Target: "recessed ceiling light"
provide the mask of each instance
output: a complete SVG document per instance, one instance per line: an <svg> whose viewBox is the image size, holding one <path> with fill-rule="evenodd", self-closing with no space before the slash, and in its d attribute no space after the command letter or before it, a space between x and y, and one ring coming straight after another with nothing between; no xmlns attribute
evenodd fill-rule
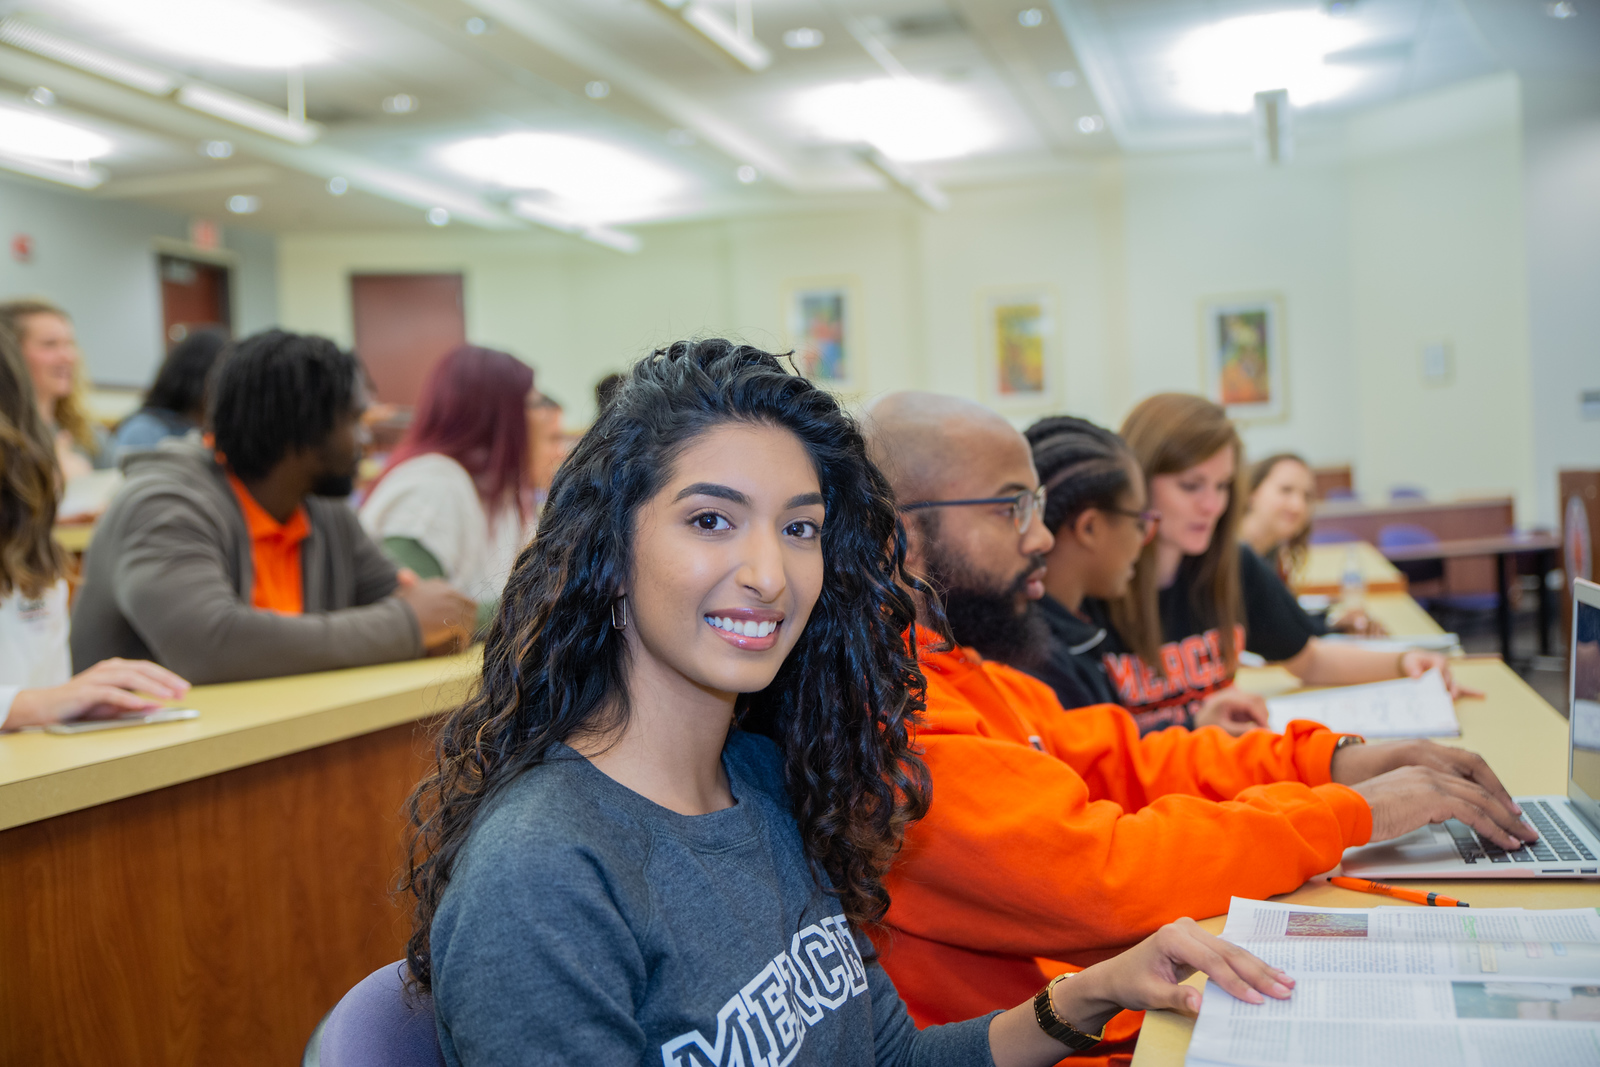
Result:
<svg viewBox="0 0 1600 1067"><path fill-rule="evenodd" d="M840 83L811 90L798 98L794 107L796 117L822 137L834 141L872 144L892 160L907 161L942 159L965 155L994 143L996 128L976 107L968 94L951 87L910 78L893 78L854 83Z"/></svg>
<svg viewBox="0 0 1600 1067"><path fill-rule="evenodd" d="M113 151L113 143L105 137L78 126L32 112L0 107L0 152L37 159L72 162L81 162L99 158Z"/></svg>
<svg viewBox="0 0 1600 1067"><path fill-rule="evenodd" d="M43 86L37 86L30 89L26 97L30 102L43 107L48 107L56 104L56 96L53 91Z"/></svg>
<svg viewBox="0 0 1600 1067"><path fill-rule="evenodd" d="M1104 118L1099 115L1087 115L1079 118L1077 122L1077 127L1080 132L1087 134L1097 133L1104 129Z"/></svg>
<svg viewBox="0 0 1600 1067"><path fill-rule="evenodd" d="M347 179L341 176L335 176L330 178L327 184L327 191L334 196L342 196L348 191L349 185Z"/></svg>
<svg viewBox="0 0 1600 1067"><path fill-rule="evenodd" d="M252 214L258 211L261 205L260 197L244 194L229 197L226 205L229 212L236 214Z"/></svg>
<svg viewBox="0 0 1600 1067"><path fill-rule="evenodd" d="M1074 87L1078 84L1079 78L1076 72L1071 70L1059 70L1047 74L1048 83L1057 88L1065 89Z"/></svg>
<svg viewBox="0 0 1600 1067"><path fill-rule="evenodd" d="M758 181L760 177L759 171L752 165L747 164L739 166L736 170L735 175L738 181L744 184L752 184Z"/></svg>
<svg viewBox="0 0 1600 1067"><path fill-rule="evenodd" d="M678 147L693 146L696 142L696 137L692 131L684 128L675 128L667 131L666 136L668 143Z"/></svg>
<svg viewBox="0 0 1600 1067"><path fill-rule="evenodd" d="M1574 17L1577 13L1575 5L1567 0L1559 0L1559 2L1546 3L1545 9L1548 16L1555 19L1562 20Z"/></svg>
<svg viewBox="0 0 1600 1067"><path fill-rule="evenodd" d="M442 207L436 206L428 210L426 214L426 221L431 225L437 227L442 227L448 225L450 218L450 214L448 210Z"/></svg>
<svg viewBox="0 0 1600 1067"><path fill-rule="evenodd" d="M320 24L293 10L262 0L146 0L131 4L126 0L70 0L73 6L143 42L167 51L221 64L266 68L293 68L328 60L333 51Z"/></svg>
<svg viewBox="0 0 1600 1067"><path fill-rule="evenodd" d="M601 80L592 80L585 84L585 93L589 98L597 100L604 99L610 95L611 88L608 82Z"/></svg>
<svg viewBox="0 0 1600 1067"><path fill-rule="evenodd" d="M1362 32L1358 23L1332 17L1319 10L1300 10L1239 17L1204 26L1181 39L1168 58L1175 77L1175 91L1182 102L1198 110L1222 113L1248 113L1253 109L1255 92L1284 89L1296 107L1330 100L1359 86L1368 75L1357 65L1326 62L1327 56L1360 43Z"/></svg>
<svg viewBox="0 0 1600 1067"><path fill-rule="evenodd" d="M1044 20L1044 14L1042 10L1037 8L1029 8L1019 12L1016 19L1020 25L1027 28L1034 28L1040 26Z"/></svg>
<svg viewBox="0 0 1600 1067"><path fill-rule="evenodd" d="M801 27L788 30L783 33L782 39L785 46L790 49L797 50L805 50L817 48L825 41L822 31L807 27Z"/></svg>
<svg viewBox="0 0 1600 1067"><path fill-rule="evenodd" d="M653 204L683 187L682 177L633 151L586 137L558 133L520 132L463 141L447 147L441 153L442 161L453 170L482 181L510 188L546 190L561 199L585 223L604 221Z"/></svg>
<svg viewBox="0 0 1600 1067"><path fill-rule="evenodd" d="M224 140L208 140L200 144L198 148L199 153L207 158L218 159L225 159L231 157L235 151L231 142Z"/></svg>
<svg viewBox="0 0 1600 1067"><path fill-rule="evenodd" d="M399 93L384 98L381 106L384 111L391 114L408 114L415 111L419 106L419 101L415 97L405 93Z"/></svg>
<svg viewBox="0 0 1600 1067"><path fill-rule="evenodd" d="M474 16L466 19L463 25L465 30L469 35L480 36L489 32L490 28L488 21L481 17Z"/></svg>

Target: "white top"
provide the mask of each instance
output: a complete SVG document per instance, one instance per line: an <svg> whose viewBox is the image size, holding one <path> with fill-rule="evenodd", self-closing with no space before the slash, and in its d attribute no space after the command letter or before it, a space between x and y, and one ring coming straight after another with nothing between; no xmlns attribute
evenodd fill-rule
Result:
<svg viewBox="0 0 1600 1067"><path fill-rule="evenodd" d="M0 599L0 726L4 723L16 694L23 688L55 687L70 680L68 585L62 578L37 599L25 597L17 590Z"/></svg>
<svg viewBox="0 0 1600 1067"><path fill-rule="evenodd" d="M493 517L488 515L470 474L453 459L438 453L425 453L402 462L380 480L360 509L360 521L370 536L380 544L387 537L413 538L439 562L446 580L460 592L480 603L498 599L519 553L533 530L524 528L514 506L509 506Z"/></svg>

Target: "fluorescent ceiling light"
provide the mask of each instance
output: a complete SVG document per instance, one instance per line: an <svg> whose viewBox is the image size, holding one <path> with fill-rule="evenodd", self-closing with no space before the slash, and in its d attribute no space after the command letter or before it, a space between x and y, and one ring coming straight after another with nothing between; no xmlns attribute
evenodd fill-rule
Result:
<svg viewBox="0 0 1600 1067"><path fill-rule="evenodd" d="M17 157L60 162L84 162L108 155L115 147L108 138L75 125L35 113L9 108L0 108L0 150Z"/></svg>
<svg viewBox="0 0 1600 1067"><path fill-rule="evenodd" d="M799 120L824 139L853 143L867 142L891 159L906 162L951 158L966 155L993 144L997 131L965 94L947 87L907 77L828 85L805 93L796 102L794 110Z"/></svg>
<svg viewBox="0 0 1600 1067"><path fill-rule="evenodd" d="M312 143L320 136L322 129L318 124L298 121L279 111L253 100L203 83L194 82L185 85L179 90L177 101L184 106L300 145Z"/></svg>
<svg viewBox="0 0 1600 1067"><path fill-rule="evenodd" d="M0 40L13 46L142 91L160 96L170 93L177 81L168 74L131 62L34 27L13 17L0 21Z"/></svg>
<svg viewBox="0 0 1600 1067"><path fill-rule="evenodd" d="M141 43L200 60L240 66L279 69L315 64L329 58L333 51L320 25L295 11L258 0L71 0L72 5L96 20L111 25Z"/></svg>
<svg viewBox="0 0 1600 1067"><path fill-rule="evenodd" d="M84 189L94 189L106 180L106 173L103 169L83 163L67 163L16 155L0 149L0 168Z"/></svg>
<svg viewBox="0 0 1600 1067"><path fill-rule="evenodd" d="M636 235L601 225L588 225L548 202L525 196L514 199L510 205L513 214L560 232L574 234L586 240L629 254L636 253L643 244Z"/></svg>
<svg viewBox="0 0 1600 1067"><path fill-rule="evenodd" d="M1330 100L1357 88L1367 75L1351 65L1328 61L1329 55L1352 47L1363 35L1353 20L1332 18L1320 10L1310 9L1233 18L1198 29L1185 36L1169 55L1177 95L1183 103L1198 110L1217 113L1250 113L1256 91L1287 90L1291 104L1301 107Z"/></svg>
<svg viewBox="0 0 1600 1067"><path fill-rule="evenodd" d="M479 180L510 188L548 191L562 201L561 208L587 223L596 223L631 213L654 204L682 188L681 176L633 152L584 137L552 133L521 132L462 141L441 151L442 161L454 171Z"/></svg>

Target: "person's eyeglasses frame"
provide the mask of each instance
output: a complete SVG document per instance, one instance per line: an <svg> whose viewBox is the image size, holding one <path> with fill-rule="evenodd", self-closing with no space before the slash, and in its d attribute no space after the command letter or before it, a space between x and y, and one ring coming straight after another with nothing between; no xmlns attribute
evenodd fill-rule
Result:
<svg viewBox="0 0 1600 1067"><path fill-rule="evenodd" d="M899 511L906 512L938 507L976 506L1010 504L1013 522L1019 535L1026 533L1036 514L1042 515L1046 497L1046 487L1041 485L1037 489L1004 496L950 500L922 501L899 505Z"/></svg>
<svg viewBox="0 0 1600 1067"><path fill-rule="evenodd" d="M1149 544L1154 538L1158 530L1162 516L1160 511L1155 509L1146 509L1142 511L1137 511L1107 506L1095 508L1104 513L1119 515L1132 518L1137 525L1144 544Z"/></svg>

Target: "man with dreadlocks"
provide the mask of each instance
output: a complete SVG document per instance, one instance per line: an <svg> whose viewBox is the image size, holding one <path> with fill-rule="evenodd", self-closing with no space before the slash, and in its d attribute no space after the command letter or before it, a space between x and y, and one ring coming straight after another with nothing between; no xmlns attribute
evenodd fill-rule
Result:
<svg viewBox="0 0 1600 1067"><path fill-rule="evenodd" d="M937 625L937 613L925 602L919 612L919 662L927 681L927 708L915 738L933 783L927 816L912 827L886 882L892 899L879 942L888 971L919 1025L968 1018L1007 1005L1052 976L1096 961L1179 917L1223 914L1232 895L1260 898L1289 891L1338 863L1345 848L1394 837L1432 822L1457 817L1508 848L1535 836L1482 758L1425 741L1366 745L1310 722L1294 722L1282 735L1258 729L1236 738L1217 728L1160 730L1142 737L1127 710L1109 703L1066 711L1048 686L1011 666L1049 636L1030 607L1042 597L1053 536L1040 515L1045 496L1027 440L998 415L970 401L922 393L899 393L880 399L866 420L872 456L888 477L909 530L908 567L926 576L942 597L955 647L944 646L921 629Z"/></svg>
<svg viewBox="0 0 1600 1067"><path fill-rule="evenodd" d="M213 445L175 439L128 459L126 483L96 528L72 625L72 661L85 666L113 656L153 660L197 683L224 682L349 667L412 658L461 643L470 633L476 606L440 579L402 582L396 568L368 538L348 504L364 442L359 419L367 403L357 358L327 339L271 330L246 339L222 356L213 383L210 416Z"/></svg>

